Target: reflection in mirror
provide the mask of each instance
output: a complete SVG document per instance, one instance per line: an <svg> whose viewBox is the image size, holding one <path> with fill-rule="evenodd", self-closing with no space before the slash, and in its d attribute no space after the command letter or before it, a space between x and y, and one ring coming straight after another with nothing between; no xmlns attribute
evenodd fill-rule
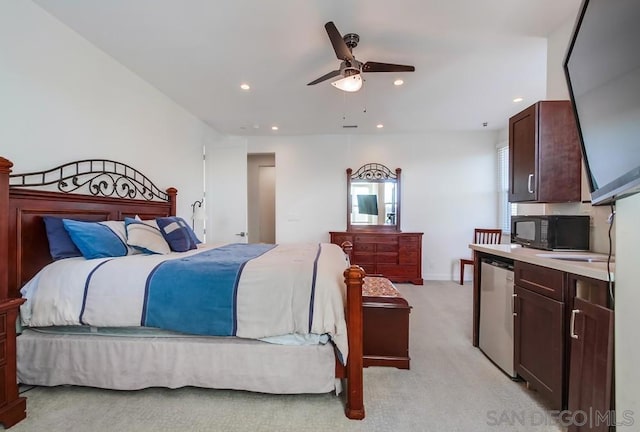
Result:
<svg viewBox="0 0 640 432"><path fill-rule="evenodd" d="M351 186L352 201L351 216L351 223L355 225L395 225L396 205L397 204L395 183L389 182L381 183L359 182L354 182Z"/></svg>
<svg viewBox="0 0 640 432"><path fill-rule="evenodd" d="M347 169L347 181L348 185L347 198L347 223L348 229L387 230L400 231L400 168L394 173L385 166L376 163L362 165L353 175L351 169Z"/></svg>

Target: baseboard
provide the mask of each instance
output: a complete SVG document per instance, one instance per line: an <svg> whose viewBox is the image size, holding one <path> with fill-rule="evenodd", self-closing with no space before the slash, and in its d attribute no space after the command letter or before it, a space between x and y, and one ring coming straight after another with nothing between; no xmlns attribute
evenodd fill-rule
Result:
<svg viewBox="0 0 640 432"><path fill-rule="evenodd" d="M442 281L451 281L453 282L458 281L452 278L451 274L426 273L428 274L423 274L423 280Z"/></svg>

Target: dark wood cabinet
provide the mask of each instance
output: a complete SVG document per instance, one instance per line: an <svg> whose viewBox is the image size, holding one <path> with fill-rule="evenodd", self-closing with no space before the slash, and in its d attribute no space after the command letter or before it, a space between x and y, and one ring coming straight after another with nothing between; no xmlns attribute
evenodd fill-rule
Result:
<svg viewBox="0 0 640 432"><path fill-rule="evenodd" d="M516 262L514 268L515 292L514 305L514 363L517 374L527 382L529 387L539 392L548 402L551 409L561 410L564 404L565 386L565 305L563 301L565 292L564 273L559 271L526 263Z"/></svg>
<svg viewBox="0 0 640 432"><path fill-rule="evenodd" d="M570 359L568 393L568 410L574 414L579 422L569 426L568 432L589 431L608 431L614 419L608 415L612 407L613 355L613 341L614 311L608 307L608 291L607 282L569 275L570 289L576 292L570 314ZM580 427L584 416L587 422Z"/></svg>
<svg viewBox="0 0 640 432"><path fill-rule="evenodd" d="M581 153L577 128L573 112L569 101L540 101L515 115L509 119L509 202L577 202L581 200Z"/></svg>
<svg viewBox="0 0 640 432"><path fill-rule="evenodd" d="M5 428L9 428L26 417L26 398L19 396L18 391L16 368L16 322L18 315L18 309L25 299L0 300L0 422Z"/></svg>
<svg viewBox="0 0 640 432"><path fill-rule="evenodd" d="M527 382L529 388L538 391L545 400L548 409L566 410L571 415L564 420L575 419L574 424L569 425L568 432L591 431L607 431L609 426L615 419L612 413L615 408L614 397L614 336L613 285L604 280L587 277L515 260L514 265L514 363L517 374ZM473 326L474 346L478 346L479 315L481 272L477 271L474 275L474 315ZM477 265L481 258L493 256L475 251L474 256Z"/></svg>
<svg viewBox="0 0 640 432"><path fill-rule="evenodd" d="M422 285L423 283L421 264L422 264L422 233L394 232L385 232L345 231L343 232L330 232L331 243L340 245L346 241L352 242L353 247L350 256L351 263L362 267L367 274L379 274L395 282L407 282Z"/></svg>

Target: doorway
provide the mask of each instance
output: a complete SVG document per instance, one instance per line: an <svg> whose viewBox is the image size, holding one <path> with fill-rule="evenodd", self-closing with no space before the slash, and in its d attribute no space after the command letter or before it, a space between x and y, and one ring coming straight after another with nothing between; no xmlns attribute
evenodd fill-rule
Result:
<svg viewBox="0 0 640 432"><path fill-rule="evenodd" d="M247 177L248 243L275 243L275 154L272 153L247 154Z"/></svg>

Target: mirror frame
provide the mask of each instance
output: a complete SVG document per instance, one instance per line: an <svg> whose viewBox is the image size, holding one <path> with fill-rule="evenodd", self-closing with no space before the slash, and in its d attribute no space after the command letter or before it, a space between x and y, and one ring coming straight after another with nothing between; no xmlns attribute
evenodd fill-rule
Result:
<svg viewBox="0 0 640 432"><path fill-rule="evenodd" d="M361 166L354 174L352 168L347 168L346 172L347 180L347 209L346 213L347 225L347 231L385 231L400 232L401 210L401 169L397 168L394 173L384 165L376 163L369 163ZM366 182L367 183L385 183L390 181L396 184L396 215L395 224L374 225L370 225L359 224L355 225L351 223L352 198L351 189L352 183Z"/></svg>

